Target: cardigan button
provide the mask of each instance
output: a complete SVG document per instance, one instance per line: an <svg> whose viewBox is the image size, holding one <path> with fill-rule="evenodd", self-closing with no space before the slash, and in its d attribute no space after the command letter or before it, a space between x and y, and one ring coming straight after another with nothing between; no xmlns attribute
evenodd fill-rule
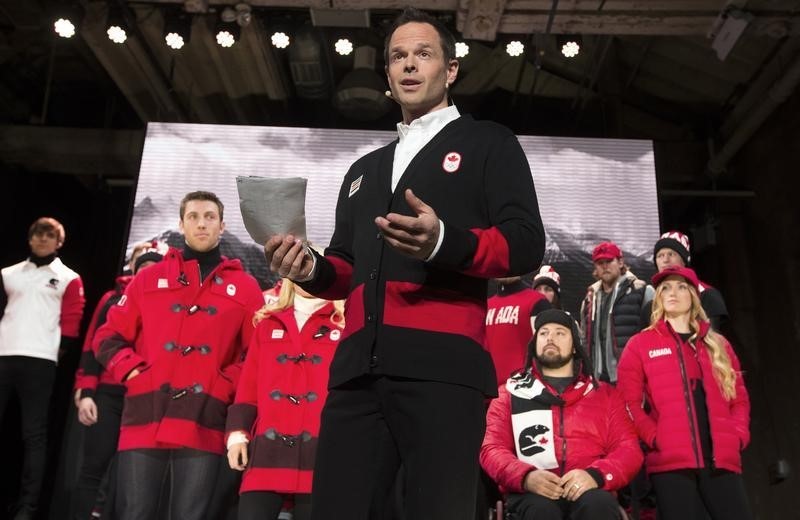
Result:
<svg viewBox="0 0 800 520"><path fill-rule="evenodd" d="M377 276L376 270L372 270L369 275L369 277L371 280L375 280Z"/></svg>

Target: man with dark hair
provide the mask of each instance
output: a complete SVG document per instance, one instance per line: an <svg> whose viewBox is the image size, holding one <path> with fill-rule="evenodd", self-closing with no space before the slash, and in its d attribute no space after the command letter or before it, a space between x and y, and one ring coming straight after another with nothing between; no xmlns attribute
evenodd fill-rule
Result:
<svg viewBox="0 0 800 520"><path fill-rule="evenodd" d="M634 426L622 399L611 385L597 382L580 340L577 324L565 311L550 309L538 314L535 323L535 332L529 345L525 368L500 387L500 396L490 404L487 416L487 428L480 455L481 465L508 495L508 506L518 520L615 520L619 518L619 508L612 492L625 486L639 470L643 457Z"/></svg>
<svg viewBox="0 0 800 520"><path fill-rule="evenodd" d="M81 319L85 302L81 278L76 272L64 265L57 255L65 240L65 229L55 218L43 217L36 220L29 228L28 237L31 254L27 260L3 269L0 276L0 421L11 395L16 393L20 401L22 414L22 435L25 448L22 487L15 520L32 519L37 508L46 465L47 429L47 416L60 352L77 344Z"/></svg>
<svg viewBox="0 0 800 520"><path fill-rule="evenodd" d="M180 202L179 215L181 221L183 220L187 205L191 201L196 201L201 202L206 201L214 203L217 207L220 222L223 222L224 218L224 205L217 195L211 192L205 191L195 191L186 194Z"/></svg>
<svg viewBox="0 0 800 520"><path fill-rule="evenodd" d="M437 18L423 11L413 8L407 8L395 19L387 32L384 42L384 61L388 67L389 61L389 57L390 41L396 29L403 25L410 23L421 23L430 25L435 29L439 36L443 60L447 63L456 58L455 53L455 49L456 41L454 36L444 24Z"/></svg>
<svg viewBox="0 0 800 520"><path fill-rule="evenodd" d="M244 271L239 260L230 260L220 255L219 242L224 229L222 205L212 192L194 192L186 195L181 203L179 227L187 242L182 251L170 249L162 261L142 271L130 282L119 302L108 311L106 323L96 331L93 347L96 357L113 379L127 385L119 441L116 511L121 520L149 520L156 517L162 483L167 472L171 472L170 509L172 519L197 520L206 518L225 444L223 440L227 407L232 402L244 354L253 331L252 316L264 303L257 281Z"/></svg>
<svg viewBox="0 0 800 520"><path fill-rule="evenodd" d="M537 268L544 252L544 236L529 164L516 138L508 128L460 115L455 106L448 106L448 92L458 73L458 62L450 56L438 22L417 11L408 9L394 26L387 43L385 69L393 98L400 104L403 120L398 126L399 139L355 161L345 178L338 199L334 236L322 256L291 235L273 235L264 246L271 270L296 281L308 292L329 300L347 298L345 331L331 367L330 392L324 408L313 486L313 519L376 518L382 514L399 465L404 467L404 509L409 519L463 520L473 517L478 474L477 456L485 425L485 397L496 395L497 385L491 361L484 348L487 279L524 274Z"/></svg>

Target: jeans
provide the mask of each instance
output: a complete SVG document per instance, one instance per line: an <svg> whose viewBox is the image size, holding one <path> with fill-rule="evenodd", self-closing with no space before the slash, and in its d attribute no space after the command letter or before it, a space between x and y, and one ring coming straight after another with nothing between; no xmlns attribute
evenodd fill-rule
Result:
<svg viewBox="0 0 800 520"><path fill-rule="evenodd" d="M116 512L118 520L151 520L156 518L160 496L164 481L168 478L170 498L169 515L172 520L204 520L211 500L221 458L218 454L185 448L172 450L162 449L139 449L120 451L118 456L117 493Z"/></svg>

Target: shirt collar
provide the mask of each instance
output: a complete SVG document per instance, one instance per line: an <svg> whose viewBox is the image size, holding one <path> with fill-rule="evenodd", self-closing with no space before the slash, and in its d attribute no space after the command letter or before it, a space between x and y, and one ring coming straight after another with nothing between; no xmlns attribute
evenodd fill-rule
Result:
<svg viewBox="0 0 800 520"><path fill-rule="evenodd" d="M416 119L407 125L402 122L397 123L397 129L400 140L406 137L410 131L423 131L427 132L432 130L436 133L449 123L461 116L454 104L446 107L424 115Z"/></svg>

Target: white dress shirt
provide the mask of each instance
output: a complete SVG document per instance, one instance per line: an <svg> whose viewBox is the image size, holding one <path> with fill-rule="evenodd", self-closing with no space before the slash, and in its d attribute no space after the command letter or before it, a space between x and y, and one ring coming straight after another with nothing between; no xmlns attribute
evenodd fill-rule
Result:
<svg viewBox="0 0 800 520"><path fill-rule="evenodd" d="M399 141L395 149L393 164L391 187L393 193L396 188L400 179L410 163L423 147L427 145L447 124L459 118L460 114L455 105L451 105L424 115L407 125L402 122L397 123L397 129L399 137ZM433 259L439 250L443 241L444 233L444 224L439 218L439 234L436 246L426 261Z"/></svg>

